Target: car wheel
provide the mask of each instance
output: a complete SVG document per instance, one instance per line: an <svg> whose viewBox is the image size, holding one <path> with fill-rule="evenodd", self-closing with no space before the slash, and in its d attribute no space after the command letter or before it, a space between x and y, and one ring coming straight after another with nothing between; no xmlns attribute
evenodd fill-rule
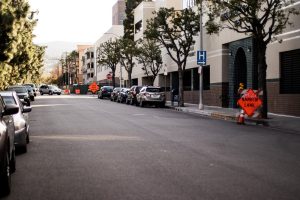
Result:
<svg viewBox="0 0 300 200"><path fill-rule="evenodd" d="M140 107L144 107L144 102L141 100L139 104Z"/></svg>
<svg viewBox="0 0 300 200"><path fill-rule="evenodd" d="M15 151L15 147L12 152L10 163L10 172L11 174L15 172L16 170L16 160Z"/></svg>
<svg viewBox="0 0 300 200"><path fill-rule="evenodd" d="M110 101L113 101L112 97L111 99L110 97Z"/></svg>
<svg viewBox="0 0 300 200"><path fill-rule="evenodd" d="M40 95L43 95L43 92L40 92Z"/></svg>
<svg viewBox="0 0 300 200"><path fill-rule="evenodd" d="M53 95L53 92L51 91L49 91L49 95Z"/></svg>
<svg viewBox="0 0 300 200"><path fill-rule="evenodd" d="M103 96L102 95L98 98L103 99Z"/></svg>
<svg viewBox="0 0 300 200"><path fill-rule="evenodd" d="M11 176L9 162L9 152L7 148L7 146L5 152L4 157L4 161L2 166L0 166L1 167L0 178L0 194L1 196L5 196L9 194L11 189Z"/></svg>
<svg viewBox="0 0 300 200"><path fill-rule="evenodd" d="M20 152L23 153L27 153L27 142L26 144L19 147Z"/></svg>
<svg viewBox="0 0 300 200"><path fill-rule="evenodd" d="M130 102L127 97L125 102L127 105L131 103Z"/></svg>
<svg viewBox="0 0 300 200"><path fill-rule="evenodd" d="M30 96L30 100L33 101L34 101L34 96Z"/></svg>
<svg viewBox="0 0 300 200"><path fill-rule="evenodd" d="M61 95L61 93L57 93L57 95Z"/></svg>
<svg viewBox="0 0 300 200"><path fill-rule="evenodd" d="M165 108L165 102L161 102L163 103L160 103L160 108Z"/></svg>
<svg viewBox="0 0 300 200"><path fill-rule="evenodd" d="M28 134L27 132L26 137L26 143L29 144L30 142L29 132Z"/></svg>

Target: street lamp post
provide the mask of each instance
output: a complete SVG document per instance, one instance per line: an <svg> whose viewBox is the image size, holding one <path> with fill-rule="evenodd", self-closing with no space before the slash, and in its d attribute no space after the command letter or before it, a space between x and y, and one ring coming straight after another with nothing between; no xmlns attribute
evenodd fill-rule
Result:
<svg viewBox="0 0 300 200"><path fill-rule="evenodd" d="M200 78L199 83L200 81L199 86L199 109L202 110L204 109L203 100L203 64L201 63L199 67L199 77L200 75L199 80ZM200 51L203 51L203 31L202 20L203 22L202 16L203 18L202 11L203 7L202 2L202 0L200 0L200 21L199 19L200 23L200 39L199 37L200 41Z"/></svg>

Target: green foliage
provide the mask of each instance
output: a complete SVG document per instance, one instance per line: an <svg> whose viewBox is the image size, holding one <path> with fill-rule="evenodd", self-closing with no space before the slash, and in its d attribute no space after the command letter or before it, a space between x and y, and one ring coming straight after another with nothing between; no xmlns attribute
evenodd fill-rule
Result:
<svg viewBox="0 0 300 200"><path fill-rule="evenodd" d="M110 40L106 42L101 44L97 49L97 61L100 65L109 67L112 71L112 82L114 88L115 86L115 73L117 65L120 61L121 57L120 50L120 44L119 40L114 41Z"/></svg>
<svg viewBox="0 0 300 200"><path fill-rule="evenodd" d="M9 85L18 83L31 82L37 81L41 74L40 70L43 65L43 58L45 50L45 47L40 47L32 43L33 35L33 29L36 24L36 21L28 18L30 7L27 1L23 0L16 1L10 0L2 0L0 4L0 27L1 25L0 34L0 89L5 89Z"/></svg>
<svg viewBox="0 0 300 200"><path fill-rule="evenodd" d="M137 51L137 59L139 63L143 65L142 69L144 70L146 76L151 78L152 84L152 86L163 64L162 59L160 47L154 40L144 39L139 42L139 47Z"/></svg>
<svg viewBox="0 0 300 200"><path fill-rule="evenodd" d="M134 40L134 9L144 0L127 0L126 2L126 6L125 11L126 17L123 22L124 28L124 38Z"/></svg>
<svg viewBox="0 0 300 200"><path fill-rule="evenodd" d="M231 0L227 1L213 0L208 0L209 16L209 20L206 24L208 34L218 33L223 29L229 29L235 31L239 33L243 33L254 37L259 40L263 41L266 45L273 39L274 35L280 34L288 26L286 25L291 25L290 16L295 14L299 14L299 11L292 7L288 7L295 1L291 0L284 0L286 1L278 0Z"/></svg>
<svg viewBox="0 0 300 200"><path fill-rule="evenodd" d="M120 40L120 49L121 57L120 62L123 67L124 65L124 67L128 74L129 85L131 88L131 82L132 84L131 77L132 71L134 66L135 66L134 58L137 54L138 50L137 52L136 42L130 39L123 38L121 39Z"/></svg>
<svg viewBox="0 0 300 200"><path fill-rule="evenodd" d="M178 66L179 78L179 89L180 93L179 98L179 105L184 107L184 100L183 98L184 94L183 87L183 76L191 46L195 44L194 36L199 32L199 14L195 13L192 9L188 8L183 10L178 11L173 8L160 8L158 12L154 12L155 17L148 21L147 28L145 32L146 37L150 39L156 40L166 49L168 54L171 58Z"/></svg>

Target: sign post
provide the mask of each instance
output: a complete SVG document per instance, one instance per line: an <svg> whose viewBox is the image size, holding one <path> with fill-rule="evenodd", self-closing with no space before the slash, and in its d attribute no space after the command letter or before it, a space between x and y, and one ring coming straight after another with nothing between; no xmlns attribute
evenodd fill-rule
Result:
<svg viewBox="0 0 300 200"><path fill-rule="evenodd" d="M199 109L202 110L204 109L203 100L203 72L202 74L203 69L203 65L206 65L206 61L207 57L206 55L206 51L204 51L201 49L200 51L197 51L197 64L200 65L198 70L200 82L199 85ZM201 47L202 48L202 44Z"/></svg>

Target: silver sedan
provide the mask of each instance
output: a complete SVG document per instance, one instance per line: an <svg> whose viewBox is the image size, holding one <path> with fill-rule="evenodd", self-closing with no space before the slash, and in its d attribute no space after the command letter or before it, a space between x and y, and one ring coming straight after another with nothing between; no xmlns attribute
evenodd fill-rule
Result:
<svg viewBox="0 0 300 200"><path fill-rule="evenodd" d="M2 97L6 105L17 105L19 108L19 112L13 115L13 117L15 128L15 144L16 148L19 148L23 153L27 152L27 145L29 142L29 126L28 113L31 112L31 107L23 106L15 91L7 91L5 92L0 92L0 94Z"/></svg>

